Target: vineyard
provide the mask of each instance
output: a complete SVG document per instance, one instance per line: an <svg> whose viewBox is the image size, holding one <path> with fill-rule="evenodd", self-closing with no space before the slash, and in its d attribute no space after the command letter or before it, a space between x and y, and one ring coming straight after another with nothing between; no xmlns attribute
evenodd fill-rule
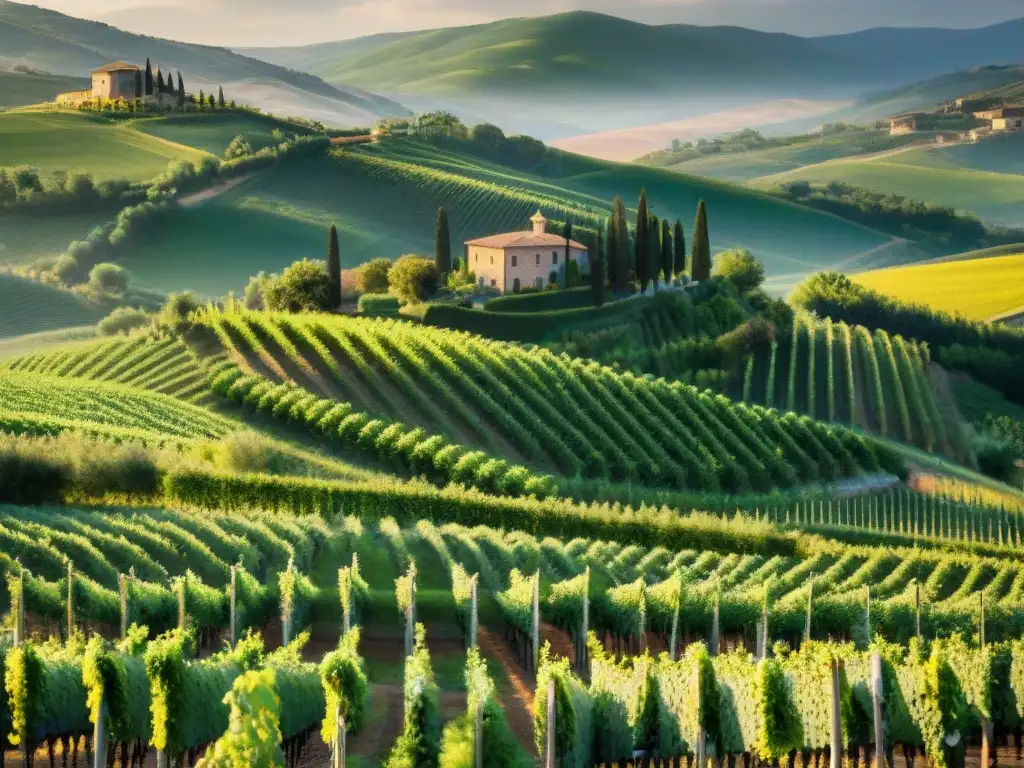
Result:
<svg viewBox="0 0 1024 768"><path fill-rule="evenodd" d="M5 554L6 600L15 618L16 648L5 648L6 700L15 747L98 750L133 761L148 749L193 760L211 743L215 751L230 748L229 717L277 718L263 746L293 765L320 730L327 745L357 736L371 719L393 673L366 658L373 644L403 633L405 686L397 706L406 713L391 756L408 748L408 739L424 728L435 750L474 754L473 712L485 711L483 747L509 753L491 764L523 766L534 746L544 754L548 713L569 724L556 733L559 764L587 766L628 757L636 748L667 760L705 748L766 759L828 747L829 671L833 658L841 659L845 746L871 745L870 655L880 652L886 689L899 693L886 704L887 740L957 765L955 753L943 753L924 700L972 737L987 720L1003 733L1020 727L1018 678L1008 673L1024 662L1019 641L1024 615L1024 572L1014 557L981 557L953 551L847 546L807 540L805 554L773 555L706 549L647 548L579 537L566 542L484 527L419 523L402 529L389 517L370 527L351 517L330 521L271 514L120 513L7 507L0 514ZM517 706L499 698L488 660L496 659L493 632L478 650L479 634L502 628L525 681L535 669L535 746L508 728ZM455 654L429 639L455 627L466 650ZM244 695L262 691L280 704L246 708ZM953 635L977 633L984 615L985 652ZM120 644L76 633L120 627ZM196 659L198 649L215 646L219 637L234 639L229 649ZM442 712L439 698L453 685L464 694ZM543 707L550 680L557 686L553 710ZM549 641L570 651L561 661L544 646ZM309 631L326 637L312 650ZM14 681L51 680L40 687ZM933 675L948 681L936 691Z"/></svg>
<svg viewBox="0 0 1024 768"><path fill-rule="evenodd" d="M292 382L326 399L351 404L352 410L382 416L429 433L441 433L457 444L480 447L503 459L553 474L703 490L756 491L897 468L900 462L883 446L838 426L827 426L809 419L741 405L682 384L648 380L538 348L527 349L468 335L412 326L399 321L287 316L236 311L231 313L209 312L200 320L216 333L226 351L246 368L277 383ZM324 413L318 402L304 419ZM298 397L280 392L289 408Z"/></svg>

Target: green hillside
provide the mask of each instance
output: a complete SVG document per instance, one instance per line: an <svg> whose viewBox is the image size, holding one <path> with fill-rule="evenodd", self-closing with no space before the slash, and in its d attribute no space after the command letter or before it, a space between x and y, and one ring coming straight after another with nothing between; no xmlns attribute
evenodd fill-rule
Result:
<svg viewBox="0 0 1024 768"><path fill-rule="evenodd" d="M589 225L610 213L611 200L619 193L631 206L645 184L657 215L681 218L689 232L698 200L707 201L713 246L718 249L744 245L755 251L777 283L794 283L803 273L830 265L855 265L863 258L873 264L915 259L897 245L889 262L890 238L860 226L734 186L659 170L602 162L556 152L535 174L520 171L472 156L464 144L445 150L423 142L396 139L358 149L333 151L327 158L302 159L261 173L205 205L185 211L160 240L140 248L127 265L143 285L168 289L189 288L212 294L241 289L247 277L261 270L274 271L301 257L321 257L329 224L338 224L344 266L354 266L373 257L432 252L436 209L443 205L449 213L453 243L488 234L525 228L539 206L552 220L570 216L580 225Z"/></svg>
<svg viewBox="0 0 1024 768"><path fill-rule="evenodd" d="M0 264L27 265L40 258L58 258L73 240L84 239L93 228L106 222L112 217L108 214L61 214L38 216L24 214L6 213L0 216Z"/></svg>
<svg viewBox="0 0 1024 768"><path fill-rule="evenodd" d="M133 127L144 133L176 144L194 148L221 157L234 138L241 135L247 139L254 150L280 143L273 135L275 129L290 134L306 134L309 130L296 124L264 115L241 113L210 113L206 114L172 115L136 121Z"/></svg>
<svg viewBox="0 0 1024 768"><path fill-rule="evenodd" d="M938 155L933 167L931 152L946 150L922 149L881 155L871 158L830 161L782 173L752 179L747 183L756 188L769 188L783 183L802 180L820 184L839 181L881 193L891 193L973 213L987 223L1011 227L1024 226L1024 175L973 169L958 164L955 157ZM968 151L968 147L963 147L957 157L990 157L1001 149L989 150L981 142L974 147L983 147L979 153Z"/></svg>
<svg viewBox="0 0 1024 768"><path fill-rule="evenodd" d="M0 71L0 109L29 105L52 101L57 94L82 89L90 86L88 78L45 74L30 74L12 71Z"/></svg>
<svg viewBox="0 0 1024 768"><path fill-rule="evenodd" d="M0 168L27 165L38 168L43 175L55 170L90 173L97 179L127 179L133 181L145 181L159 174L174 160L196 161L203 155L200 151L141 133L129 125L123 125L85 114L62 112L18 111L0 114Z"/></svg>
<svg viewBox="0 0 1024 768"><path fill-rule="evenodd" d="M196 45L129 33L105 24L75 18L33 6L0 0L0 66L18 64L76 77L86 76L91 70L118 59L143 64L149 57L155 65L182 72L188 83L224 85L230 96L231 84L238 84L247 97L238 96L238 100L258 106L274 106L279 111L292 114L319 113L341 123L365 125L375 117L407 114L406 110L395 102L358 89L348 90L328 84L316 77L236 54L225 48Z"/></svg>
<svg viewBox="0 0 1024 768"><path fill-rule="evenodd" d="M100 306L68 291L62 290L38 282L0 274L0 306L3 310L0 314L0 338L95 323L109 312L109 307Z"/></svg>
<svg viewBox="0 0 1024 768"><path fill-rule="evenodd" d="M902 153L898 157L898 163L903 164L945 170L972 170L1003 174L1024 174L1024 136L1014 133L1003 135L996 135L975 143L966 143L949 146L921 148Z"/></svg>

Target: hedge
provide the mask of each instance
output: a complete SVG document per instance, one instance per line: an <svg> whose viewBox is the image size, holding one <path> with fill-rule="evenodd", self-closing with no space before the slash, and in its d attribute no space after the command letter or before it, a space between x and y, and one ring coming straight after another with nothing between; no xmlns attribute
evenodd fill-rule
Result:
<svg viewBox="0 0 1024 768"><path fill-rule="evenodd" d="M582 324L620 322L640 313L647 308L648 303L641 299L628 298L608 303L602 306L539 312L482 311L454 305L431 304L422 316L424 324L465 331L504 341L538 342L551 335Z"/></svg>
<svg viewBox="0 0 1024 768"><path fill-rule="evenodd" d="M484 302L483 309L488 312L525 313L543 312L594 307L593 289L589 285L563 290L548 290L528 293L510 294L494 298Z"/></svg>
<svg viewBox="0 0 1024 768"><path fill-rule="evenodd" d="M360 314L376 317L397 317L399 314L399 301L397 297L390 294L364 294L359 297L358 304L358 310Z"/></svg>

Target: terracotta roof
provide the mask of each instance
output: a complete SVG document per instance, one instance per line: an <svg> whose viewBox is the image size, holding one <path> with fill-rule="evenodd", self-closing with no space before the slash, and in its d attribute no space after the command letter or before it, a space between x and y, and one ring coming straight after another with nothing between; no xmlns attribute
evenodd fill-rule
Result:
<svg viewBox="0 0 1024 768"><path fill-rule="evenodd" d="M523 247L565 247L565 238L559 235L547 233L543 234L536 234L531 231L521 231L494 235L482 238L466 241L465 245L496 248ZM570 247L579 250L588 250L586 246L574 240L570 240Z"/></svg>
<svg viewBox="0 0 1024 768"><path fill-rule="evenodd" d="M107 73L126 71L137 71L141 69L136 65L122 61L118 61L106 65L98 69L93 70L92 74Z"/></svg>
<svg viewBox="0 0 1024 768"><path fill-rule="evenodd" d="M925 116L928 113L922 112L909 112L891 116L888 119L891 121L906 119Z"/></svg>

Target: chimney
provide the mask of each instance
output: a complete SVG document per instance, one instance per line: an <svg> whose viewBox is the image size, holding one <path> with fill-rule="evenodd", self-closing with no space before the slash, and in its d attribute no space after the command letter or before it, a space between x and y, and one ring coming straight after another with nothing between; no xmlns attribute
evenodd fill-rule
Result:
<svg viewBox="0 0 1024 768"><path fill-rule="evenodd" d="M545 234L547 221L538 208L537 212L531 219L533 226L533 234Z"/></svg>

